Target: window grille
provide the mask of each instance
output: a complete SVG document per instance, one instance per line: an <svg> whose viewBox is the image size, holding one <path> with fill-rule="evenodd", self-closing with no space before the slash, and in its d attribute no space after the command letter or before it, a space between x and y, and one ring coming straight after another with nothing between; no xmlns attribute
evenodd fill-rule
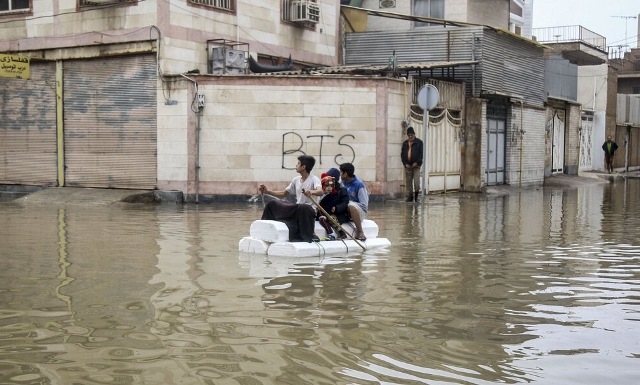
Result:
<svg viewBox="0 0 640 385"><path fill-rule="evenodd" d="M235 11L235 0L189 0L190 3L220 9L230 11Z"/></svg>

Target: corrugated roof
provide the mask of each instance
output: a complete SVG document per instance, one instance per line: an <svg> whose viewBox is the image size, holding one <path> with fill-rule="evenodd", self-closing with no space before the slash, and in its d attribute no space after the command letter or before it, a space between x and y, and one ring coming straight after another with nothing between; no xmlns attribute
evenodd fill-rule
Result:
<svg viewBox="0 0 640 385"><path fill-rule="evenodd" d="M393 72L402 72L426 70L441 68L450 68L467 65L478 64L480 61L436 61L432 62L398 63L394 69L387 65L357 65L343 66L306 68L299 70L264 73L257 73L252 75L266 76L281 75L318 75L333 74L356 75L368 75L385 74Z"/></svg>

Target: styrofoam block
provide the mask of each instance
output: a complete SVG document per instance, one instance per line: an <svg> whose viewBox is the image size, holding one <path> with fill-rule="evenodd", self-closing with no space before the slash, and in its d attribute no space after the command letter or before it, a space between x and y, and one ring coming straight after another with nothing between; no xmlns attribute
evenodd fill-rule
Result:
<svg viewBox="0 0 640 385"><path fill-rule="evenodd" d="M279 221L267 220L255 220L250 227L250 236L255 239L264 241L269 243L282 242L288 242L289 230L285 223ZM378 238L379 229L376 223L372 220L364 219L362 225L363 231L367 239ZM315 234L322 239L327 237L326 232L319 222L315 222ZM341 226L349 235L356 236L355 226L351 223L346 223ZM347 237L346 240L351 240L351 237Z"/></svg>
<svg viewBox="0 0 640 385"><path fill-rule="evenodd" d="M262 240L251 237L243 237L239 242L239 251L242 252L258 254L267 254L269 243Z"/></svg>
<svg viewBox="0 0 640 385"><path fill-rule="evenodd" d="M367 239L372 238L376 238L379 233L379 228L375 222L371 220L365 219L362 224L363 231ZM341 225L344 230L353 236L357 235L356 234L355 226L352 222L342 223ZM319 222L316 221L315 228L315 234L322 239L327 236L326 232Z"/></svg>
<svg viewBox="0 0 640 385"><path fill-rule="evenodd" d="M342 254L359 253L364 251L354 240L349 239L340 241L302 242L280 242L271 244L266 252L270 256L303 257L320 256L336 254ZM379 248L390 245L390 241L385 238L371 238L364 242L359 241L366 249Z"/></svg>
<svg viewBox="0 0 640 385"><path fill-rule="evenodd" d="M250 236L267 242L287 242L289 239L289 230L285 223L279 221L269 220L255 220L250 227Z"/></svg>

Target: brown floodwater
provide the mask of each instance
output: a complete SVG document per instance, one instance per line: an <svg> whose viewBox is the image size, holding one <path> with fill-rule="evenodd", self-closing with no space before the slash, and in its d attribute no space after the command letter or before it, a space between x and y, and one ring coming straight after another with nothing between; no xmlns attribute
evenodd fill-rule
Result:
<svg viewBox="0 0 640 385"><path fill-rule="evenodd" d="M396 201L372 204L370 216L380 226L380 235L391 240L391 247L342 257L283 258L239 254L238 243L261 213L261 202L189 205L118 204L106 207L0 203L0 384L243 384L517 384L637 384L640 373L640 179L568 189L524 189L504 195L456 193L430 196L417 205Z"/></svg>

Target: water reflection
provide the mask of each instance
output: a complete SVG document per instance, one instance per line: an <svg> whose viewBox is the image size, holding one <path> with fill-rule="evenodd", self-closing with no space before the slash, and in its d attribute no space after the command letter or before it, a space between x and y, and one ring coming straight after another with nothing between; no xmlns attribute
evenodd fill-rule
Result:
<svg viewBox="0 0 640 385"><path fill-rule="evenodd" d="M0 383L157 384L421 384L490 384L497 383L628 384L634 382L640 350L634 327L640 319L640 244L637 239L640 185L632 180L619 184L582 186L576 189L533 189L501 194L450 194L430 197L418 205L395 202L374 206L371 215L392 245L387 251L370 251L347 257L279 258L238 253L238 242L261 211L260 203L199 206L118 205L113 207L0 205L0 258L4 268L0 273Z"/></svg>

